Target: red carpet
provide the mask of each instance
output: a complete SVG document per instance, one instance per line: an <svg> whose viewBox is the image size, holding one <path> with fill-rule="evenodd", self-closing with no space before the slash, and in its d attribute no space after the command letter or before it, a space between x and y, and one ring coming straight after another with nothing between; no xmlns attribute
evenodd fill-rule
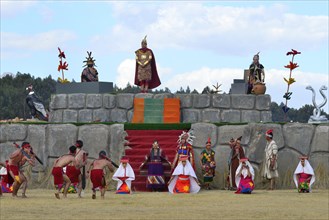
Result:
<svg viewBox="0 0 329 220"><path fill-rule="evenodd" d="M135 191L149 191L146 188L146 176L140 176L139 171L139 166L143 163L145 159L145 155L148 155L152 146L153 140L157 140L160 146L160 147L168 158L169 162L173 162L175 156L177 144L178 137L182 132L184 130L125 130L128 134L126 140L129 141L129 147L132 148L125 151L125 155L129 158L130 164L134 170L136 179L132 183L132 189Z"/></svg>

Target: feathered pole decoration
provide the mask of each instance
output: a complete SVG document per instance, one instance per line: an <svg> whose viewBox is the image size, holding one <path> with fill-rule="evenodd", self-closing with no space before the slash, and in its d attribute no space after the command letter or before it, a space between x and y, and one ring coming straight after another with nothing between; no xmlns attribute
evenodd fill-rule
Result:
<svg viewBox="0 0 329 220"><path fill-rule="evenodd" d="M58 79L58 81L62 83L66 83L70 82L68 80L64 78L64 70L68 70L68 65L65 60L63 64L63 59L67 59L66 58L64 51L60 51L62 50L58 47L59 54L58 56L60 60L59 61L58 69L59 73L61 70L62 74L62 80L59 76Z"/></svg>
<svg viewBox="0 0 329 220"><path fill-rule="evenodd" d="M287 52L286 56L292 55L292 59L288 65L284 66L286 68L290 69L289 79L284 78L284 80L287 84L287 90L283 97L285 99L286 99L285 105L281 108L283 109L285 115L284 117L284 121L286 121L287 116L287 112L288 112L290 108L287 106L288 100L292 99L291 98L292 92L289 91L290 87L290 85L297 81L295 79L290 76L292 76L292 72L294 69L299 67L297 63L294 63L294 59L295 55L300 54L302 53L297 51L298 50L291 49L291 51Z"/></svg>

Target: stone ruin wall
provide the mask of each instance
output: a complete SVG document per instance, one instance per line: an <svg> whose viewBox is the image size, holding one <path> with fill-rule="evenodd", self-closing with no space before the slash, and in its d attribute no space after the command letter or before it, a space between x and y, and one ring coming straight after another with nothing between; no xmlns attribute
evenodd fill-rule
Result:
<svg viewBox="0 0 329 220"><path fill-rule="evenodd" d="M219 94L152 94L148 93L130 94L89 94L78 93L74 94L55 94L51 96L50 111L50 122L91 122L95 121L108 122L131 122L133 114L133 103L134 97L139 98L152 98L156 99L171 98L179 98L181 102L181 122L195 123L198 122L232 122L272 122L272 115L270 110L271 98L269 95L265 95Z"/></svg>
<svg viewBox="0 0 329 220"><path fill-rule="evenodd" d="M316 173L316 180L314 188L329 188L329 125L317 125L297 123L288 123L284 125L269 123L250 123L243 125L232 125L218 126L208 123L193 123L192 128L196 137L193 146L196 159L197 160L209 136L216 154L217 169L213 186L220 189L224 188L225 179L227 174L227 162L230 151L228 143L231 137L243 136L241 143L245 150L247 158L249 156L256 173L256 188L261 188L266 187L263 183L260 174L260 168L262 163L265 145L266 141L264 137L264 132L268 129L274 129L274 138L279 148L278 163L279 161L279 172L280 176L277 182L279 188L294 188L292 175L298 163L300 155L306 155L310 156L310 162ZM106 150L110 155L114 162L118 162L120 157L124 154L126 133L123 124L101 125L103 124L92 124L77 126L70 124L0 124L0 161L4 161L14 149L12 142L20 143L24 141L30 142L34 150L44 163L44 167L39 164L32 169L32 177L30 186L37 187L52 188L52 179L49 172L54 160L53 156L58 156L68 152L68 147L72 145L78 139L83 140L85 149L89 152L89 157L97 157L100 150ZM201 181L202 180L200 165L196 163L196 172ZM47 183L40 184L44 179Z"/></svg>

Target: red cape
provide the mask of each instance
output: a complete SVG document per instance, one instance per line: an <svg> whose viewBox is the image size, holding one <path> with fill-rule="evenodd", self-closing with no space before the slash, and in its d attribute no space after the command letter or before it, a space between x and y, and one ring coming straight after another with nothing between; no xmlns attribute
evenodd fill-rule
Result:
<svg viewBox="0 0 329 220"><path fill-rule="evenodd" d="M152 55L152 58L150 63L151 65L152 74L151 75L151 79L148 83L148 89L152 89L158 87L161 83L161 82L158 75L156 65L155 57L152 50L148 48L142 48L138 49L144 51L142 52L150 51ZM134 80L135 85L140 86L141 86L141 82L137 80L139 79L138 78L137 76L138 64L136 60L135 77L135 82Z"/></svg>

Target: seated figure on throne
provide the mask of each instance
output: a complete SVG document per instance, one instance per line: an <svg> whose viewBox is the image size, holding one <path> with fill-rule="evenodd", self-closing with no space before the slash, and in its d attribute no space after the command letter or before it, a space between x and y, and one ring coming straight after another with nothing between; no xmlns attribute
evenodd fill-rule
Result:
<svg viewBox="0 0 329 220"><path fill-rule="evenodd" d="M98 74L97 69L93 66L97 66L95 64L95 60L91 56L92 52L88 52L87 50L88 57L86 57L86 61L84 61L86 67L84 69L81 75L81 82L98 82Z"/></svg>
<svg viewBox="0 0 329 220"><path fill-rule="evenodd" d="M248 86L247 94L258 94L265 93L265 90L262 92L256 91L254 91L260 89L255 85L261 85L261 87L265 89L265 83L264 82L265 78L265 74L264 67L263 65L259 63L259 52L255 55L254 55L252 64L249 67Z"/></svg>

